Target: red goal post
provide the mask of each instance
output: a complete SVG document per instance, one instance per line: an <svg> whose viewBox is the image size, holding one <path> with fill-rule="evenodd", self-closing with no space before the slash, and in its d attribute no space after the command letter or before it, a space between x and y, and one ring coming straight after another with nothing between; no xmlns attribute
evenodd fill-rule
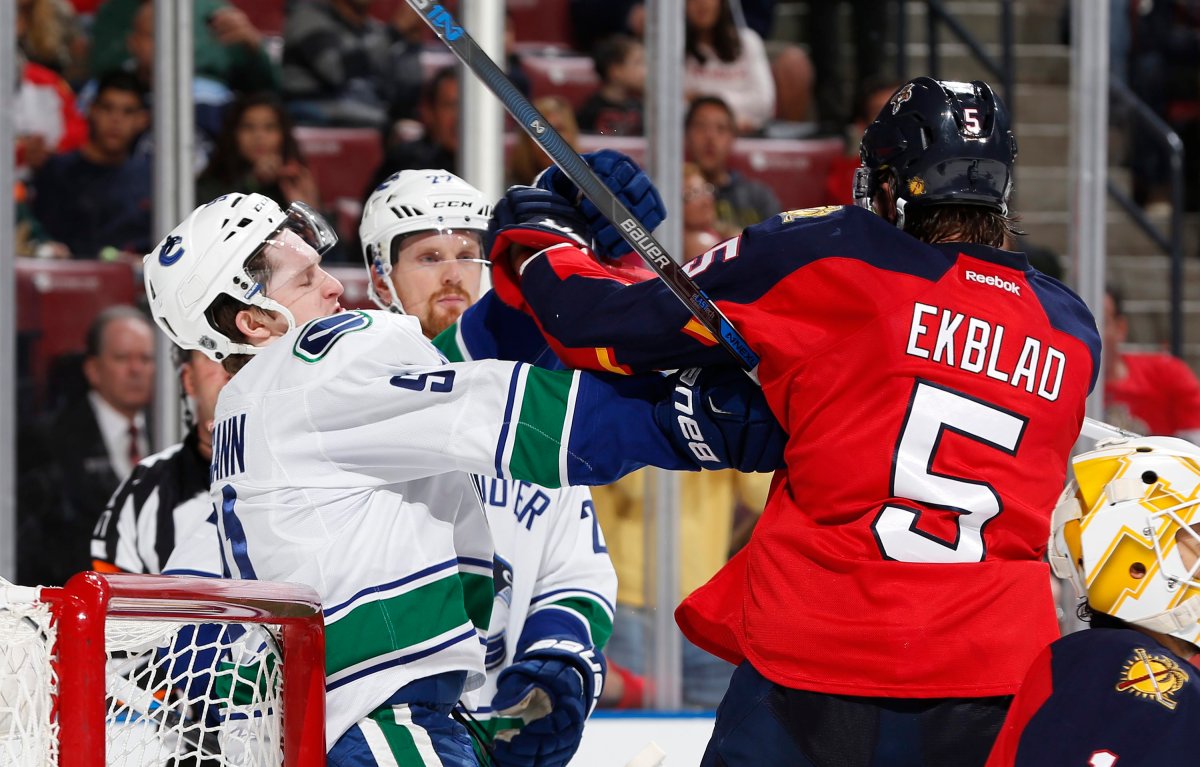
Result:
<svg viewBox="0 0 1200 767"><path fill-rule="evenodd" d="M7 736L17 742L20 729L31 739L24 745L8 746L8 758L33 765L54 764L54 755L34 755L34 749L57 749L57 764L75 767L150 763L161 753L204 754L222 764L280 764L290 767L325 765L324 712L324 631L320 601L312 589L294 584L190 577L85 572L74 576L64 588L27 589L0 586L0 641L0 762L6 761L5 714L9 717ZM48 619L19 612L39 608ZM46 668L39 670L37 657L44 654ZM37 706L38 697L48 700L49 707ZM237 755L226 762L221 753Z"/></svg>

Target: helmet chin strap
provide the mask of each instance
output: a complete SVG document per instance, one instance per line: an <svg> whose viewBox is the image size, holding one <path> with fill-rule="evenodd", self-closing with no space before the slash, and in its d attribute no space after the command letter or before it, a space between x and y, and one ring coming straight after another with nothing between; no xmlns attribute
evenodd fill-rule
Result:
<svg viewBox="0 0 1200 767"><path fill-rule="evenodd" d="M896 214L895 226L900 230L904 230L905 220L905 211L906 201L898 196L897 195L894 199Z"/></svg>
<svg viewBox="0 0 1200 767"><path fill-rule="evenodd" d="M382 258L382 248L377 245L371 246L372 254L372 270L376 276L382 279L388 287L390 300L385 302L376 289L373 279L368 286L368 291L372 300L380 309L384 309L393 313L402 315L406 314L400 300L391 274L392 270L390 265Z"/></svg>
<svg viewBox="0 0 1200 767"><path fill-rule="evenodd" d="M261 293L251 298L250 305L263 310L277 313L284 317L288 326L285 333L290 331L296 327L294 316L288 308ZM242 343L229 343L229 355L239 354L254 355L260 352L265 347Z"/></svg>

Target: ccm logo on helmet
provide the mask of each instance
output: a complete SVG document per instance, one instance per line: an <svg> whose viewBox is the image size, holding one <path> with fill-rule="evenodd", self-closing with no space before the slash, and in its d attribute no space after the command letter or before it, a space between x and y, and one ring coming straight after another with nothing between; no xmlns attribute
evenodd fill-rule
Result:
<svg viewBox="0 0 1200 767"><path fill-rule="evenodd" d="M1014 282L990 275L984 275L971 270L965 270L965 277L967 280L999 288L1019 296L1021 292L1020 286Z"/></svg>

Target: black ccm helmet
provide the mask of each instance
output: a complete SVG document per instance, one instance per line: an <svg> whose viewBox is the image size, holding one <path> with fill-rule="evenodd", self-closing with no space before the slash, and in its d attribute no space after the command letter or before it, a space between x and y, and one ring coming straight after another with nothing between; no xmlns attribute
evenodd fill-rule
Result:
<svg viewBox="0 0 1200 767"><path fill-rule="evenodd" d="M897 90L872 124L866 128L860 146L861 167L856 171L853 193L857 205L871 209L872 199L881 182L892 179L896 197L898 227L903 228L905 207L953 203L983 206L1006 214L1017 147L1011 128L1007 109L988 84L978 80L970 83L942 81L923 76L910 81Z"/></svg>

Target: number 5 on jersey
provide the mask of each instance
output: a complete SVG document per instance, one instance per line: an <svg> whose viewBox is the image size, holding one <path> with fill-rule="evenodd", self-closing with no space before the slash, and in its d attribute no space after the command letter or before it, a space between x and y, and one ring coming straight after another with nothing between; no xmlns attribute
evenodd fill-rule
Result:
<svg viewBox="0 0 1200 767"><path fill-rule="evenodd" d="M898 561L936 563L965 563L982 561L986 553L983 538L983 526L1003 510L1000 497L993 487L985 482L935 473L932 468L944 434L949 431L1014 456L1029 419L927 381L917 381L894 455L891 473L891 497L911 499L927 506L945 510L955 515L956 537L951 542L921 531L917 526L923 511L894 504L885 505L873 523L872 528L884 557Z"/></svg>

